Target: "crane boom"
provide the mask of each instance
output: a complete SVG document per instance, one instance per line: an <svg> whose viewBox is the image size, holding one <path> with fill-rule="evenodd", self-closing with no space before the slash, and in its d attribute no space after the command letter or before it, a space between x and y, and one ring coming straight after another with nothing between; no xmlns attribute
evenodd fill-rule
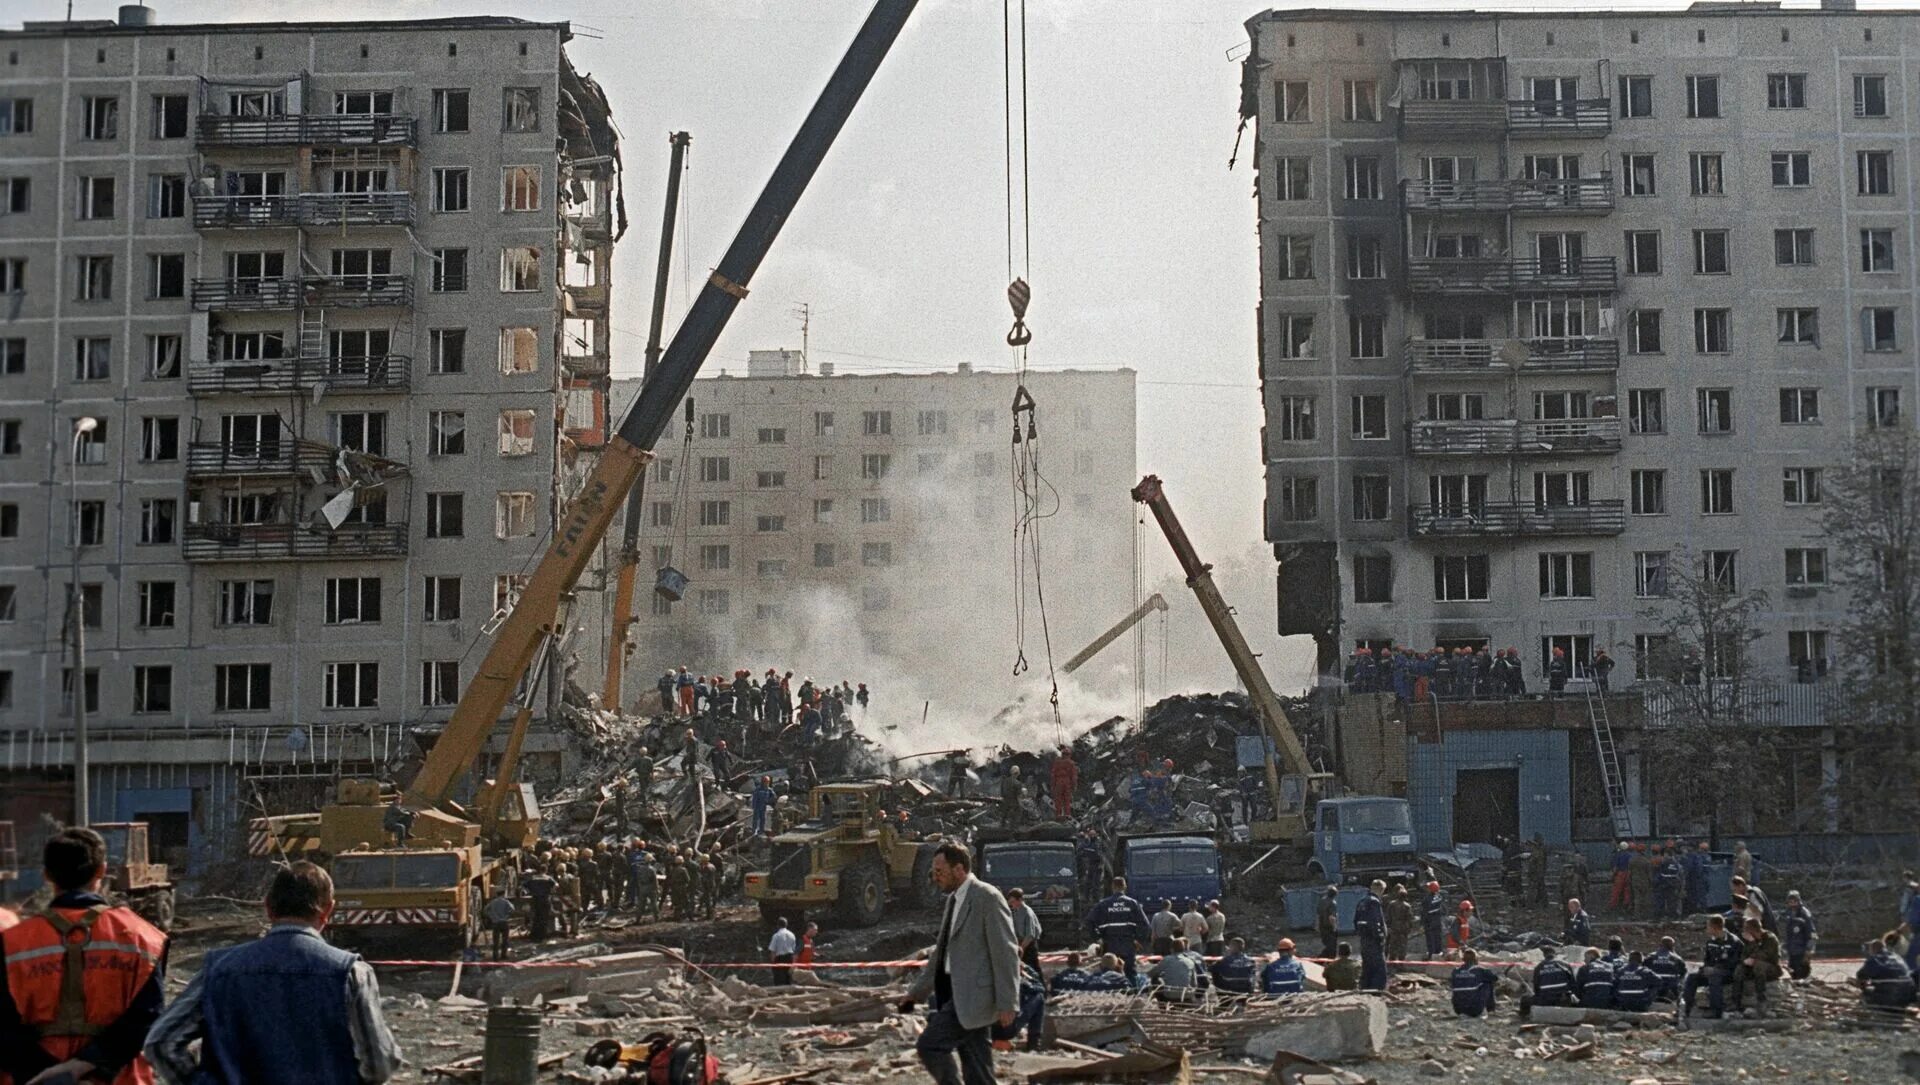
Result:
<svg viewBox="0 0 1920 1085"><path fill-rule="evenodd" d="M622 699L625 656L629 630L637 618L633 612L633 597L640 558L639 543L645 499L645 481L643 476L628 496L619 562L612 626L609 632L602 707L617 712ZM683 131L670 134L670 165L652 301L643 382L652 377L662 349L660 345L683 165L691 134Z"/></svg>
<svg viewBox="0 0 1920 1085"><path fill-rule="evenodd" d="M1062 669L1064 673L1072 673L1108 646L1115 640L1155 611L1166 612L1169 608L1164 597L1156 592L1126 617L1095 639L1067 662Z"/></svg>
<svg viewBox="0 0 1920 1085"><path fill-rule="evenodd" d="M1201 561L1166 497L1160 478L1148 474L1131 492L1134 499L1150 508L1170 544L1206 616L1219 638L1262 720L1287 772L1307 776L1314 774L1302 744L1252 650L1212 578L1210 565ZM1277 779L1271 785L1278 791Z"/></svg>
<svg viewBox="0 0 1920 1085"><path fill-rule="evenodd" d="M554 527L551 543L500 628L444 730L406 793L409 807L438 807L479 754L545 635L552 632L559 603L572 590L652 455L650 450L671 421L675 406L683 399L786 220L916 6L916 0L878 0L662 356L577 495L567 503Z"/></svg>

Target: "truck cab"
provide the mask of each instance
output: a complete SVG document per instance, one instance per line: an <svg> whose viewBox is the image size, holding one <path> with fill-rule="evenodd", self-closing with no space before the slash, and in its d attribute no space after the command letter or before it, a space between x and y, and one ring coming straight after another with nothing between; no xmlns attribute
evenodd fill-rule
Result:
<svg viewBox="0 0 1920 1085"><path fill-rule="evenodd" d="M1410 879L1417 873L1417 862L1410 806L1406 800L1386 797L1347 797L1320 800L1313 808L1312 855L1308 864L1309 872L1331 883L1369 880L1373 878Z"/></svg>
<svg viewBox="0 0 1920 1085"><path fill-rule="evenodd" d="M981 834L975 839L980 879L1004 892L1015 887L1024 890L1026 902L1042 923L1042 945L1070 945L1079 941L1083 903L1079 898L1075 845L1070 828L1041 826L1025 830Z"/></svg>
<svg viewBox="0 0 1920 1085"><path fill-rule="evenodd" d="M1128 880L1128 895L1143 902L1160 899L1205 901L1219 899L1224 895L1223 867L1218 847L1212 838L1201 835L1170 833L1127 837L1120 840L1115 868Z"/></svg>

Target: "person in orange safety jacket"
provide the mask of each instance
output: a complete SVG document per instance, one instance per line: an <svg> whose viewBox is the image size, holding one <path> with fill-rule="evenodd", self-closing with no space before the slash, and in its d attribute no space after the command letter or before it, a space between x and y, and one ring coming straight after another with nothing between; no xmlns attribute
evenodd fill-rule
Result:
<svg viewBox="0 0 1920 1085"><path fill-rule="evenodd" d="M151 1085L157 1078L141 1051L148 1029L161 1013L167 937L127 907L112 905L101 893L107 862L106 843L91 829L77 828L60 831L49 840L42 856L46 879L58 891L45 913L28 917L0 933L4 970L0 972L0 1085L33 1085L65 1076L75 1081L121 1085Z"/></svg>

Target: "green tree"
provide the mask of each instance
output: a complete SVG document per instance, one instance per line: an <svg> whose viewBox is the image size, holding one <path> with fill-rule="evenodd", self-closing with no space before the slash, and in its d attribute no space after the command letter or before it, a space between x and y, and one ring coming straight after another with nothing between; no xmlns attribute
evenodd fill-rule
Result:
<svg viewBox="0 0 1920 1085"><path fill-rule="evenodd" d="M1689 553L1671 554L1662 578L1663 601L1644 609L1642 616L1656 631L1639 666L1656 688L1641 741L1645 773L1659 801L1660 814L1689 826L1704 826L1716 839L1724 828L1746 831L1753 825L1754 800L1768 791L1764 782L1779 779L1779 755L1772 732L1755 717L1764 698L1752 646L1763 634L1756 623L1770 602L1764 590L1738 590L1732 567L1709 567Z"/></svg>
<svg viewBox="0 0 1920 1085"><path fill-rule="evenodd" d="M1912 781L1920 777L1920 634L1920 436L1906 429L1875 429L1856 435L1848 463L1830 472L1822 493L1823 525L1832 550L1829 579L1847 596L1846 617L1837 632L1837 676L1848 709L1841 730L1843 800L1881 825L1855 824L1856 829L1909 824L1920 807Z"/></svg>

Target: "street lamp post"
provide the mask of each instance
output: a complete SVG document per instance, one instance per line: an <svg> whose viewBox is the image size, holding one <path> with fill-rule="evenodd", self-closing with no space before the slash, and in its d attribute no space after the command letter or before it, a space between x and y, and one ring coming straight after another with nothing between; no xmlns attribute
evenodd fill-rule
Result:
<svg viewBox="0 0 1920 1085"><path fill-rule="evenodd" d="M90 822L89 756L87 724L87 700L84 596L80 579L80 558L83 538L81 508L78 502L78 468L81 463L80 445L83 437L99 428L99 420L89 415L75 419L72 447L70 484L71 500L71 529L70 618L73 640L73 676L71 686L75 720L74 785L74 811L72 825L85 828Z"/></svg>

